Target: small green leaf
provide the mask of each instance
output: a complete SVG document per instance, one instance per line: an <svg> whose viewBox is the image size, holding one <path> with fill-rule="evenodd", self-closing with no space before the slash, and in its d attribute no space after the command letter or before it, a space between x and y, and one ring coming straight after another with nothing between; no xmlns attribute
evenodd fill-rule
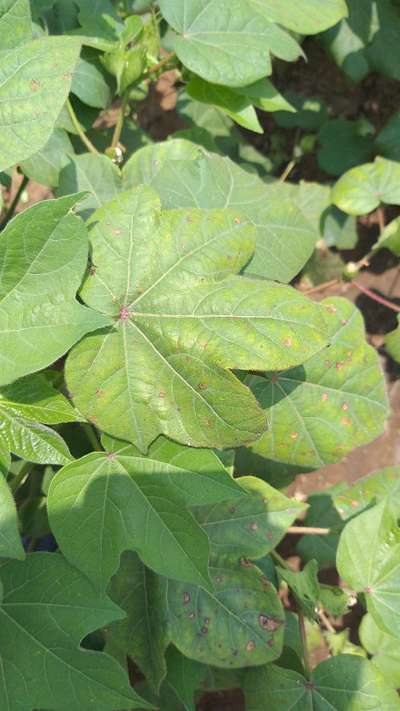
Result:
<svg viewBox="0 0 400 711"><path fill-rule="evenodd" d="M183 497L179 496L177 487L168 486L167 474L174 475L174 467L143 458L127 456L117 453L91 453L61 469L51 481L48 498L49 519L61 550L67 559L86 574L98 590L104 591L110 578L117 570L121 553L126 550L137 550L145 564L161 574L209 587L208 566L209 548L207 538L190 513L185 509ZM80 529L80 537L75 535L76 529ZM92 515L87 515L88 507Z"/></svg>
<svg viewBox="0 0 400 711"><path fill-rule="evenodd" d="M165 611L170 639L182 654L197 661L226 668L246 667L266 663L279 657L282 649L284 626L284 614L279 598L272 584L253 566L249 567L220 558L211 564L210 571L215 588L215 592L209 592L199 587L168 580L161 581L160 598L165 604Z"/></svg>
<svg viewBox="0 0 400 711"><path fill-rule="evenodd" d="M303 570L299 572L295 572L285 568L277 566L277 570L280 578L286 582L294 596L298 608L310 619L316 619L316 611L320 598L320 585L317 577L318 569L318 565L315 560L311 560L306 565Z"/></svg>
<svg viewBox="0 0 400 711"><path fill-rule="evenodd" d="M206 673L205 666L180 654L178 650L171 645L167 653L167 662L168 672L162 690L167 689L172 693L178 703L181 704L183 711L196 711L195 698L196 691L200 689ZM161 704L164 695L161 692ZM175 711L175 705L170 709Z"/></svg>
<svg viewBox="0 0 400 711"><path fill-rule="evenodd" d="M325 344L324 327L319 307L291 288L234 275L246 264L254 249L255 231L251 224L232 210L180 210L160 212L158 196L146 185L132 191L127 191L93 215L91 233L93 270L84 283L80 296L86 303L114 319L114 327L81 342L70 354L65 368L68 386L80 411L112 435L133 442L143 451L160 432L185 444L223 448L255 440L264 429L265 422L253 396L227 368L257 368L298 363Z"/></svg>
<svg viewBox="0 0 400 711"><path fill-rule="evenodd" d="M16 47L21 44L28 41L32 38L32 26L29 0L2 0L0 7L0 51L7 50Z"/></svg>
<svg viewBox="0 0 400 711"><path fill-rule="evenodd" d="M2 83L0 89L0 171L29 158L40 150L48 141L69 92L73 73L80 52L80 41L66 37L43 37L4 52L1 57L2 75Z"/></svg>
<svg viewBox="0 0 400 711"><path fill-rule="evenodd" d="M241 126L257 133L263 133L263 129L260 124L255 110L251 100L247 97L236 92L232 89L207 82L199 77L193 77L187 86L187 93L194 99L203 103L215 105Z"/></svg>
<svg viewBox="0 0 400 711"><path fill-rule="evenodd" d="M62 170L59 177L59 184L56 194L61 196L83 191L90 194L80 202L77 211L83 218L87 218L96 209L115 197L121 191L121 176L118 168L111 159L103 155L96 155L88 153L77 156L71 157L68 163Z"/></svg>
<svg viewBox="0 0 400 711"><path fill-rule="evenodd" d="M400 688L400 651L398 639L384 632L376 623L371 614L366 614L363 618L360 625L359 632L361 643L370 656L372 655L371 662L394 689Z"/></svg>
<svg viewBox="0 0 400 711"><path fill-rule="evenodd" d="M88 247L87 234L82 221L70 212L81 196L77 195L57 200L42 201L15 217L2 233L0 244L0 261L4 267L0 282L0 332L1 336L0 353L1 374L0 385L4 385L24 375L44 368L60 357L78 340L86 333L100 328L109 322L105 317L84 307L76 301L75 296L86 268Z"/></svg>
<svg viewBox="0 0 400 711"><path fill-rule="evenodd" d="M341 535L337 553L337 568L341 577L357 592L364 593L367 608L380 628L395 637L400 638L400 609L397 601L400 582L400 533L397 523L397 518L392 515L385 499L348 522Z"/></svg>
<svg viewBox="0 0 400 711"><path fill-rule="evenodd" d="M19 532L18 521L18 516L13 497L5 479L0 471L0 558L9 558L24 559L25 555Z"/></svg>
<svg viewBox="0 0 400 711"><path fill-rule="evenodd" d="M73 154L73 148L67 133L62 129L56 128L43 148L33 156L20 164L21 169L27 177L46 186L53 187L58 186L60 172L69 162L69 154ZM70 192L78 192L73 190Z"/></svg>
<svg viewBox="0 0 400 711"><path fill-rule="evenodd" d="M389 249L395 256L400 257L400 218L396 218L386 225L381 234L378 240L374 246L374 250L378 250L382 248Z"/></svg>
<svg viewBox="0 0 400 711"><path fill-rule="evenodd" d="M251 2L244 0L231 0L229 7L221 0L177 0L172 4L166 0L160 0L159 5L164 18L178 34L174 41L174 48L180 60L192 71L208 81L234 87L247 85L271 73L271 64L270 51L281 59L294 60L302 53L300 47L291 36L256 11Z"/></svg>
<svg viewBox="0 0 400 711"><path fill-rule="evenodd" d="M384 344L385 342L385 348L390 357L394 359L396 362L400 363L400 325L398 325L396 329L392 331L385 335Z"/></svg>
<svg viewBox="0 0 400 711"><path fill-rule="evenodd" d="M212 551L216 554L224 554L236 557L242 556L253 559L261 558L275 548L297 516L304 510L304 506L293 499L289 499L283 494L256 477L248 476L236 480L249 495L240 499L221 502L211 506L196 507L192 510L196 519L208 536Z"/></svg>
<svg viewBox="0 0 400 711"><path fill-rule="evenodd" d="M161 683L167 672L165 653L168 642L162 618L162 611L156 598L155 574L144 565L137 554L127 551L121 555L120 567L112 579L108 591L110 597L126 614L126 618L114 622L107 627L106 634L106 651L116 657L124 664L127 655L131 656L145 675L153 690L158 693Z"/></svg>
<svg viewBox="0 0 400 711"><path fill-rule="evenodd" d="M295 108L281 95L269 80L265 79L262 79L254 83L243 87L236 88L235 93L247 98L256 107L264 111L272 112L279 111L283 111L295 112Z"/></svg>
<svg viewBox="0 0 400 711"><path fill-rule="evenodd" d="M335 185L332 191L332 202L345 212L354 215L360 215L371 212L382 203L395 204L400 204L400 164L379 157L372 163L368 163L352 169L343 175Z"/></svg>
<svg viewBox="0 0 400 711"><path fill-rule="evenodd" d="M333 119L326 122L321 129L319 133L319 141L321 146L317 153L318 159L318 165L330 175L339 176L354 167L359 165L372 158L374 154L374 146L370 136L366 135L360 128L359 122L340 119Z"/></svg>
<svg viewBox="0 0 400 711"><path fill-rule="evenodd" d="M266 458L297 465L319 468L325 464L337 461L353 448L370 441L381 434L387 414L387 404L384 380L376 351L365 342L363 321L360 313L347 299L334 298L323 300L331 344L297 368L278 373L269 373L264 377L250 375L245 379L267 413L272 425L252 447L253 452Z"/></svg>
<svg viewBox="0 0 400 711"><path fill-rule="evenodd" d="M77 96L83 103L95 108L106 108L111 101L112 94L110 88L98 66L94 63L80 57L75 68L72 79L71 92Z"/></svg>
<svg viewBox="0 0 400 711"><path fill-rule="evenodd" d="M275 711L315 711L376 711L394 711L398 706L397 694L387 686L383 678L370 662L359 656L342 654L326 660L317 666L308 680L297 672L272 665L268 665L260 669L249 670L246 675L244 685L246 704L246 711L263 711L269 707Z"/></svg>
<svg viewBox="0 0 400 711"><path fill-rule="evenodd" d="M348 611L349 603L349 595L339 587L330 585L320 584L319 601L328 612L335 617L340 617Z"/></svg>
<svg viewBox="0 0 400 711"><path fill-rule="evenodd" d="M0 614L0 667L1 671L0 704L3 709L30 711L39 708L50 708L56 711L82 711L95 705L96 711L112 711L117 708L154 708L136 694L119 664L106 654L84 650L79 646L82 639L89 633L122 616L122 611L107 598L95 596L92 588L82 575L59 555L34 553L23 562L5 562L0 567L4 591Z"/></svg>

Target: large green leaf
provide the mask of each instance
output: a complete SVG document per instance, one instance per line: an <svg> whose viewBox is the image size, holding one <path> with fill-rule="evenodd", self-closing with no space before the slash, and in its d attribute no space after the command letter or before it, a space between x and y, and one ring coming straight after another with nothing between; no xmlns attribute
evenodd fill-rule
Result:
<svg viewBox="0 0 400 711"><path fill-rule="evenodd" d="M280 600L274 588L256 567L245 566L222 557L211 563L210 570L215 588L214 592L209 592L199 587L168 580L161 581L160 600L165 606L165 612L170 640L184 655L201 662L221 667L243 667L263 664L278 658L282 650L284 626L284 615Z"/></svg>
<svg viewBox="0 0 400 711"><path fill-rule="evenodd" d="M57 711L81 711L95 706L98 711L112 711L117 708L154 708L136 694L119 664L108 655L81 649L78 644L90 632L122 616L122 611L106 597L98 598L85 578L59 555L35 553L22 562L10 562L0 565L0 572L4 590L0 614L0 674L2 682L0 686L0 704L5 711L31 711L38 708L53 709Z"/></svg>
<svg viewBox="0 0 400 711"><path fill-rule="evenodd" d="M138 157L128 162L124 170L125 184L134 185L135 181L148 183L158 192L165 208L197 207L206 209L219 208L239 210L257 228L257 244L254 256L245 267L245 273L287 283L298 273L312 254L318 235L307 218L303 217L301 210L287 197L276 191L276 184L266 185L258 176L245 171L229 159L213 154L203 155L196 159L177 160L162 154L159 147L157 169L152 175L138 170ZM138 154L150 156L157 148L143 148Z"/></svg>
<svg viewBox="0 0 400 711"><path fill-rule="evenodd" d="M398 640L386 633L376 624L372 615L368 614L363 617L360 625L359 632L361 643L366 650L372 657L371 661L394 689L400 688L400 649Z"/></svg>
<svg viewBox="0 0 400 711"><path fill-rule="evenodd" d="M177 484L169 484L169 478L174 478L175 470L173 466L146 458L126 456L117 452L110 454L93 452L63 468L52 480L48 496L48 509L51 526L61 550L68 560L85 573L98 589L104 590L110 578L117 570L121 553L126 550L136 550L147 565L161 574L209 587L208 567L209 547L207 537L186 508ZM181 476L184 472L178 469L177 474Z"/></svg>
<svg viewBox="0 0 400 711"><path fill-rule="evenodd" d="M127 655L132 657L141 670L156 693L159 691L160 685L167 672L165 653L168 642L161 609L156 594L155 574L144 565L137 554L127 551L121 557L120 567L110 583L108 593L112 600L127 613L125 619L116 621L107 627L106 634L106 651L112 654L124 663Z"/></svg>
<svg viewBox="0 0 400 711"><path fill-rule="evenodd" d="M1 0L0 5L0 51L7 50L18 46L18 45L30 40L32 36L32 26L29 0Z"/></svg>
<svg viewBox="0 0 400 711"><path fill-rule="evenodd" d="M294 499L290 499L266 483L253 476L239 478L235 480L250 494L235 501L224 501L211 505L198 507L193 510L195 517L207 534L210 541L211 550L219 554L225 554L236 557L243 556L254 559L261 558L275 548L297 516L304 510L304 506Z"/></svg>
<svg viewBox="0 0 400 711"><path fill-rule="evenodd" d="M52 387L44 375L36 374L22 379L0 389L0 449L13 453L26 460L39 463L66 464L72 459L67 446L58 433L40 423L51 424L78 421L82 419L72 407L66 398Z"/></svg>
<svg viewBox="0 0 400 711"><path fill-rule="evenodd" d="M261 669L248 670L244 684L246 703L246 711L265 711L266 707L276 711L309 711L395 711L398 707L397 695L392 689L388 689L384 679L371 663L359 656L342 654L326 660L317 666L308 680L295 671L269 664Z"/></svg>
<svg viewBox="0 0 400 711"><path fill-rule="evenodd" d="M246 380L268 415L270 428L252 447L252 452L267 458L292 464L317 468L340 459L356 446L366 443L381 434L388 411L383 374L375 350L365 342L364 329L361 314L349 301L339 298L323 300L331 344L297 368L277 373L268 373L264 377L249 375Z"/></svg>
<svg viewBox="0 0 400 711"><path fill-rule="evenodd" d="M93 215L91 235L93 268L80 293L86 303L114 319L114 328L84 340L72 351L67 361L66 372L68 386L79 409L102 429L117 437L131 441L143 451L160 432L186 444L224 448L254 440L265 429L265 421L250 391L226 369L288 366L302 361L325 344L325 335L319 307L291 288L233 275L247 263L254 250L255 230L249 222L232 210L179 210L160 213L158 197L149 187L144 186L134 191L125 192Z"/></svg>
<svg viewBox="0 0 400 711"><path fill-rule="evenodd" d="M360 215L370 212L378 207L380 203L400 204L400 167L399 163L379 157L372 163L368 163L352 169L343 175L335 185L332 191L332 202L345 212L354 215Z"/></svg>
<svg viewBox="0 0 400 711"><path fill-rule="evenodd" d="M357 592L364 593L368 612L370 612L378 626L386 632L398 638L400 637L400 608L398 601L400 578L400 531L397 524L397 517L393 516L385 500L372 507L348 522L341 535L337 553L337 566L340 576Z"/></svg>
<svg viewBox="0 0 400 711"><path fill-rule="evenodd" d="M322 4L320 0L303 0L299 3L298 0L265 0L251 0L252 5L262 14L269 19L299 34L316 34L339 22L342 18L346 17L348 12L345 0L325 0Z"/></svg>
<svg viewBox="0 0 400 711"><path fill-rule="evenodd" d="M76 301L75 296L87 264L88 243L86 230L80 219L70 212L79 199L76 195L56 200L38 203L15 217L2 233L0 244L0 262L2 266L0 277L0 371L0 385L4 385L24 375L44 368L61 356L86 333L107 324L107 318L85 308Z"/></svg>
<svg viewBox="0 0 400 711"><path fill-rule="evenodd" d="M5 479L0 471L0 558L12 558L23 559L25 555L21 541L18 526L18 517L13 497Z"/></svg>
<svg viewBox="0 0 400 711"><path fill-rule="evenodd" d="M62 37L43 37L1 53L0 120L0 171L28 158L38 152L47 142L55 126L56 121L70 90L72 74L80 52L80 42L74 38Z"/></svg>
<svg viewBox="0 0 400 711"><path fill-rule="evenodd" d="M245 86L271 73L271 52L282 59L295 60L301 53L301 49L294 39L280 28L257 12L251 1L245 0L231 0L229 6L222 0L175 0L174 4L166 0L160 0L159 7L164 17L178 34L174 41L174 48L179 58L189 69L210 82L232 86Z"/></svg>

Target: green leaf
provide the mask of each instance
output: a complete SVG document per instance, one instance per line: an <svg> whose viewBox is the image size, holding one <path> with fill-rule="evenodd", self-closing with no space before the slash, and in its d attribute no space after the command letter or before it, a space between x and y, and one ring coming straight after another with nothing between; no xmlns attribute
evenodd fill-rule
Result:
<svg viewBox="0 0 400 711"><path fill-rule="evenodd" d="M102 73L96 64L85 59L80 58L75 68L72 79L71 92L77 96L82 102L92 107L105 109L111 101L112 94L110 88L105 79Z"/></svg>
<svg viewBox="0 0 400 711"><path fill-rule="evenodd" d="M154 708L136 694L119 664L108 655L81 649L79 643L89 633L122 616L121 610L105 597L98 598L87 581L59 555L35 553L22 562L7 562L0 567L4 592L0 615L0 654L2 683L0 689L0 701L2 708L12 711L30 711L37 708L50 708L56 711L80 711L95 704L97 711L112 711L116 708Z"/></svg>
<svg viewBox="0 0 400 711"><path fill-rule="evenodd" d="M400 257L400 218L396 218L389 223L388 223L382 231L380 236L378 240L373 247L374 250L378 250L382 248L386 248L390 250L395 256Z"/></svg>
<svg viewBox="0 0 400 711"><path fill-rule="evenodd" d="M330 585L320 584L319 601L325 610L335 617L339 617L348 612L349 602L349 595L339 587Z"/></svg>
<svg viewBox="0 0 400 711"><path fill-rule="evenodd" d="M69 154L73 154L73 148L67 133L64 130L56 128L43 148L37 153L20 164L21 169L25 175L34 181L50 187L58 187L60 171L69 163ZM70 192L78 192L73 190Z"/></svg>
<svg viewBox="0 0 400 711"><path fill-rule="evenodd" d="M400 124L400 112L396 112L389 120L382 130L378 134L375 141L376 148L379 154L389 159L399 161L400 159L400 142L399 138Z"/></svg>
<svg viewBox="0 0 400 711"><path fill-rule="evenodd" d="M387 687L383 678L371 663L359 656L342 654L326 660L317 666L308 680L297 672L272 665L268 665L260 669L249 670L246 675L244 685L246 704L246 711L262 711L269 707L275 711L315 711L394 711L398 706L398 699L396 693Z"/></svg>
<svg viewBox="0 0 400 711"><path fill-rule="evenodd" d="M380 628L395 637L400 638L400 609L398 603L398 594L400 582L400 535L396 517L392 515L385 500L372 508L367 510L348 522L341 535L337 553L337 568L341 577L357 592L364 592L367 608Z"/></svg>
<svg viewBox="0 0 400 711"><path fill-rule="evenodd" d="M353 249L356 245L358 241L357 222L356 217L344 213L333 205L322 215L322 225L324 241L328 247L335 247L340 250Z"/></svg>
<svg viewBox="0 0 400 711"><path fill-rule="evenodd" d="M127 655L131 656L145 675L153 690L158 693L162 681L166 675L167 671L165 656L165 650L168 644L162 618L162 611L159 606L156 596L155 574L144 565L137 554L127 551L121 555L120 567L112 579L108 591L110 597L126 614L126 618L114 622L107 627L106 634L106 651L116 657L124 663Z"/></svg>
<svg viewBox="0 0 400 711"><path fill-rule="evenodd" d="M332 191L332 202L345 212L354 215L359 215L374 211L381 203L400 204L400 164L378 157L374 162L365 164L349 171L338 180Z"/></svg>
<svg viewBox="0 0 400 711"><path fill-rule="evenodd" d="M302 53L300 47L291 36L257 12L252 3L245 0L231 0L229 8L223 0L177 0L172 4L167 0L160 0L159 7L165 19L178 34L174 40L174 48L179 58L186 67L208 81L229 86L245 86L271 73L270 51L281 59L294 60Z"/></svg>
<svg viewBox="0 0 400 711"><path fill-rule="evenodd" d="M328 112L325 103L320 98L312 96L305 96L294 91L288 91L285 98L290 102L296 113L290 112L285 108L275 114L274 119L279 126L285 128L293 128L297 127L310 131L317 131L328 119Z"/></svg>
<svg viewBox="0 0 400 711"><path fill-rule="evenodd" d="M177 486L168 485L168 475L174 476L174 467L144 458L127 456L117 453L107 454L93 452L61 469L51 482L48 498L48 506L50 523L60 548L66 558L88 576L98 590L104 591L110 578L117 570L121 553L126 550L137 550L145 564L161 574L209 587L208 566L209 547L207 538L185 506ZM78 529L81 535L75 536ZM88 506L91 512L88 517Z"/></svg>
<svg viewBox="0 0 400 711"><path fill-rule="evenodd" d="M383 631L376 623L372 615L368 614L363 617L359 630L359 634L361 643L368 653L372 657L371 662L394 689L400 688L400 650L398 640Z"/></svg>
<svg viewBox="0 0 400 711"><path fill-rule="evenodd" d="M348 300L337 298L324 300L330 345L297 368L279 373L269 373L264 377L249 375L245 379L267 413L271 429L252 445L253 452L266 458L298 465L319 468L325 464L337 461L355 447L370 441L381 434L387 414L387 404L384 380L376 351L365 342L363 321L360 313Z"/></svg>
<svg viewBox="0 0 400 711"><path fill-rule="evenodd" d="M29 41L32 37L32 31L30 7L29 0L2 0L0 4L0 51L11 49L25 42Z"/></svg>
<svg viewBox="0 0 400 711"><path fill-rule="evenodd" d="M0 171L29 158L40 150L48 140L67 97L70 89L73 71L79 55L80 43L76 39L64 37L43 37L2 53L2 84L0 88Z"/></svg>
<svg viewBox="0 0 400 711"><path fill-rule="evenodd" d="M135 191L126 192L94 214L91 233L93 270L84 283L81 296L87 304L114 318L115 325L106 332L84 340L70 353L66 368L67 383L78 407L89 418L94 418L99 427L117 437L133 442L143 451L160 432L185 444L223 448L254 440L264 430L265 422L250 392L226 368L259 368L268 363L274 367L300 361L323 346L325 341L319 307L289 287L234 276L248 261L254 249L255 229L233 210L179 210L160 213L158 196L150 189L143 186Z"/></svg>
<svg viewBox="0 0 400 711"><path fill-rule="evenodd" d="M18 521L18 516L13 497L5 479L0 472L0 558L9 558L24 559L25 555L19 532Z"/></svg>
<svg viewBox="0 0 400 711"><path fill-rule="evenodd" d="M247 98L256 107L264 111L272 112L286 110L284 111L294 112L295 108L281 95L269 80L265 79L262 79L254 83L243 87L236 88L234 92Z"/></svg>
<svg viewBox="0 0 400 711"><path fill-rule="evenodd" d="M207 82L199 77L193 77L187 86L187 93L194 99L203 103L215 105L220 108L237 123L247 129L259 133L263 133L263 129L260 124L251 99L236 92L232 89Z"/></svg>
<svg viewBox="0 0 400 711"><path fill-rule="evenodd" d="M345 0L348 7L348 18L344 19L337 25L323 34L319 39L345 74L354 82L360 81L370 72L370 61L366 49L378 29L377 24L378 15L372 0L365 0L361 2L357 0Z"/></svg>
<svg viewBox="0 0 400 711"><path fill-rule="evenodd" d="M108 321L102 316L81 306L74 298L86 267L88 246L86 231L80 219L70 213L80 196L75 196L38 203L15 217L2 233L0 244L0 262L4 266L0 282L0 331L1 335L0 354L1 375L0 385L4 385L24 375L46 367L60 357L78 340L86 333L106 325Z"/></svg>
<svg viewBox="0 0 400 711"><path fill-rule="evenodd" d="M87 218L96 209L102 206L117 195L121 189L121 178L119 169L108 156L87 153L77 156L71 157L68 163L62 170L59 177L59 185L56 192L57 196L61 196L83 191L90 194L79 203L78 212L83 218Z"/></svg>
<svg viewBox="0 0 400 711"><path fill-rule="evenodd" d="M228 561L221 558L211 564L210 570L215 588L215 592L209 592L199 587L168 580L161 581L160 598L164 604L170 639L182 654L200 662L226 668L244 667L267 663L277 658L280 654L282 649L284 626L284 613L278 596L273 586L256 567L245 567L239 562Z"/></svg>
<svg viewBox="0 0 400 711"><path fill-rule="evenodd" d="M377 502L385 500L391 513L395 516L400 513L400 505L399 501L400 487L400 466L385 467L357 480L355 484L333 495L333 500L336 509L344 521L348 520Z"/></svg>
<svg viewBox="0 0 400 711"><path fill-rule="evenodd" d="M203 665L180 654L177 649L171 646L167 653L167 658L168 672L163 687L173 694L175 701L181 704L183 711L196 711L195 698L195 692L200 689L205 675L206 669ZM176 709L176 706L172 706L171 711ZM163 697L161 693L161 702Z"/></svg>
<svg viewBox="0 0 400 711"><path fill-rule="evenodd" d="M44 375L37 374L22 379L0 389L0 415L2 427L0 431L0 448L7 452L12 452L20 457L29 461L40 463L66 464L72 459L67 446L58 433L40 423L51 424L80 421L82 419L64 396L53 388Z"/></svg>
<svg viewBox="0 0 400 711"><path fill-rule="evenodd" d="M373 156L374 152L374 146L370 136L366 135L361 129L358 121L350 121L342 119L333 119L324 124L319 133L320 148L318 151L318 165L330 175L339 176L353 167L365 162Z"/></svg>
<svg viewBox="0 0 400 711"><path fill-rule="evenodd" d="M252 476L248 476L235 480L250 494L235 501L226 501L209 506L196 507L193 512L196 519L208 536L212 551L217 554L225 554L236 557L243 556L247 558L255 559L263 557L276 547L285 534L287 529L304 509L304 505L300 504L295 499L290 499L266 483Z"/></svg>
<svg viewBox="0 0 400 711"><path fill-rule="evenodd" d="M299 272L311 255L318 237L309 222L291 200L287 199L282 200L282 194L275 194L275 186L266 185L258 176L245 171L229 159L216 155L202 156L196 160L176 160L160 155L157 172L150 177L149 174L136 175L137 182L147 182L158 192L165 208L197 207L206 209L217 208L229 208L240 211L257 229L257 243L255 253L248 265L244 265L246 274L267 278L287 283ZM133 185L130 172L125 177L129 185Z"/></svg>
<svg viewBox="0 0 400 711"><path fill-rule="evenodd" d="M320 0L304 0L300 3L295 0L287 0L283 3L279 0L250 0L258 11L269 19L299 34L316 34L339 22L341 19L347 16L348 12L345 0L326 0L321 4Z"/></svg>
<svg viewBox="0 0 400 711"><path fill-rule="evenodd" d="M320 598L320 585L317 577L318 569L318 563L314 560L310 560L301 572L297 572L278 566L277 569L280 579L285 581L291 590L295 599L298 608L310 619L316 619L316 611Z"/></svg>
<svg viewBox="0 0 400 711"><path fill-rule="evenodd" d="M400 326L398 325L396 329L386 334L384 340L386 352L397 362L400 362Z"/></svg>

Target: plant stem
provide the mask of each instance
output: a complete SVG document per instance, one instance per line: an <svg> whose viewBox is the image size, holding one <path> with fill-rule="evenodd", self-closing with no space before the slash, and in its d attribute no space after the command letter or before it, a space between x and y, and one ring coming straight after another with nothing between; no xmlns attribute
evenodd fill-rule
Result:
<svg viewBox="0 0 400 711"><path fill-rule="evenodd" d="M304 613L300 610L298 610L298 614L299 628L302 647L304 667L306 677L309 679L311 672L311 668L308 650L307 643Z"/></svg>
<svg viewBox="0 0 400 711"><path fill-rule="evenodd" d="M377 302L385 306L395 312L400 313L400 307L384 298L376 294L368 288L362 285L355 281L351 282L362 292L365 293L368 297Z"/></svg>
<svg viewBox="0 0 400 711"><path fill-rule="evenodd" d="M280 182L285 182L285 181L288 177L293 169L296 165L296 161L295 160L291 160L286 167L279 179Z"/></svg>
<svg viewBox="0 0 400 711"><path fill-rule="evenodd" d="M328 631L332 633L336 634L336 630L333 626L328 618L322 609L318 609L318 615L323 624Z"/></svg>
<svg viewBox="0 0 400 711"><path fill-rule="evenodd" d="M338 285L337 284L341 281L338 279L333 279L331 280L323 283L311 288L304 291L304 293L308 295L313 293L317 293L326 289L332 286Z"/></svg>
<svg viewBox="0 0 400 711"><path fill-rule="evenodd" d="M172 52L167 55L159 62L158 63L147 70L147 74L149 75L157 72L167 64L169 63L171 59L175 56L175 52Z"/></svg>
<svg viewBox="0 0 400 711"><path fill-rule="evenodd" d="M21 197L21 196L29 181L29 177L23 176L21 183L12 201L8 208L4 217L0 224L0 230L4 229L4 228L13 216L16 207Z"/></svg>
<svg viewBox="0 0 400 711"><path fill-rule="evenodd" d="M86 135L82 128L76 115L69 98L66 105L72 122L77 131L80 138L83 143L91 153L99 155L99 151L95 147Z"/></svg>
<svg viewBox="0 0 400 711"><path fill-rule="evenodd" d="M325 535L329 535L332 531L328 528L310 527L302 526L291 526L287 531L287 533L292 534L308 534Z"/></svg>
<svg viewBox="0 0 400 711"><path fill-rule="evenodd" d="M93 428L90 424L86 423L81 423L81 426L94 450L95 451L103 451L102 447L96 434Z"/></svg>
<svg viewBox="0 0 400 711"><path fill-rule="evenodd" d="M117 122L115 126L114 132L111 145L111 148L116 148L120 140L124 122L126 106L127 106L129 99L127 91L122 98L120 109L118 116Z"/></svg>
<svg viewBox="0 0 400 711"><path fill-rule="evenodd" d="M377 210L377 214L379 227L380 236L382 236L382 234L385 228L385 220L384 211L381 205Z"/></svg>
<svg viewBox="0 0 400 711"><path fill-rule="evenodd" d="M14 494L25 479L29 475L32 465L30 462L25 462L21 467L20 471L18 473L9 483L10 490Z"/></svg>
<svg viewBox="0 0 400 711"><path fill-rule="evenodd" d="M31 553L34 552L39 541L39 538L35 537L32 537L28 545L27 549L27 553Z"/></svg>

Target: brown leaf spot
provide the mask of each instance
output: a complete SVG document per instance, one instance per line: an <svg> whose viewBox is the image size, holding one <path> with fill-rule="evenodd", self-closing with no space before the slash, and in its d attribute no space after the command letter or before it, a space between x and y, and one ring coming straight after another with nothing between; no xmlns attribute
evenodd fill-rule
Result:
<svg viewBox="0 0 400 711"><path fill-rule="evenodd" d="M96 275L97 271L95 266L93 265L92 265L89 270L90 277L91 276L92 276Z"/></svg>
<svg viewBox="0 0 400 711"><path fill-rule="evenodd" d="M325 308L328 312L332 313L336 313L337 311L337 309L334 304L327 304L326 306L325 304Z"/></svg>
<svg viewBox="0 0 400 711"><path fill-rule="evenodd" d="M183 595L183 604L185 605L189 604L190 600L191 600L190 595L188 592L184 592Z"/></svg>
<svg viewBox="0 0 400 711"><path fill-rule="evenodd" d="M323 393L322 397L322 401L326 402L327 401L329 397L327 393Z"/></svg>
<svg viewBox="0 0 400 711"><path fill-rule="evenodd" d="M343 426L349 426L353 423L352 422L348 417L344 417L340 419L342 420L340 421Z"/></svg>
<svg viewBox="0 0 400 711"><path fill-rule="evenodd" d="M234 514L236 512L236 508L233 506L232 505L229 509L229 513L232 514Z"/></svg>
<svg viewBox="0 0 400 711"><path fill-rule="evenodd" d="M243 557L240 559L240 563L242 567L244 567L248 568L253 566L253 564L247 558Z"/></svg>
<svg viewBox="0 0 400 711"><path fill-rule="evenodd" d="M273 373L271 377L271 381L272 383L276 383L278 380L278 376L279 378L278 374L274 373Z"/></svg>
<svg viewBox="0 0 400 711"><path fill-rule="evenodd" d="M193 218L191 214L189 214L186 219L188 223L191 223L193 220Z"/></svg>
<svg viewBox="0 0 400 711"><path fill-rule="evenodd" d="M209 625L210 623L210 618L206 618L208 617L204 618L204 623L205 625Z"/></svg>
<svg viewBox="0 0 400 711"><path fill-rule="evenodd" d="M249 640L246 646L246 651L250 653L251 652L255 649L255 643L253 640Z"/></svg>
<svg viewBox="0 0 400 711"><path fill-rule="evenodd" d="M104 390L100 388L98 389L96 389L95 394L98 396L100 396L104 394Z"/></svg>
<svg viewBox="0 0 400 711"><path fill-rule="evenodd" d="M199 391L205 390L209 387L208 386L206 383L200 382L202 383L199 383L197 387Z"/></svg>
<svg viewBox="0 0 400 711"><path fill-rule="evenodd" d="M273 536L272 531L271 533L270 531L266 533L266 536L267 540L271 541L273 540Z"/></svg>
<svg viewBox="0 0 400 711"><path fill-rule="evenodd" d="M283 341L283 345L286 347L291 347L293 345L293 341L291 337L289 336L290 337L286 337Z"/></svg>
<svg viewBox="0 0 400 711"><path fill-rule="evenodd" d="M164 390L160 390L158 394L159 398L164 399L166 396L166 392Z"/></svg>
<svg viewBox="0 0 400 711"><path fill-rule="evenodd" d="M260 614L258 620L259 618L259 623L263 630L271 631L271 632L275 631L280 627L282 623L281 622L268 617L262 614Z"/></svg>
<svg viewBox="0 0 400 711"><path fill-rule="evenodd" d="M298 437L298 432L292 432L290 436L291 436L291 439L296 440Z"/></svg>
<svg viewBox="0 0 400 711"><path fill-rule="evenodd" d="M349 408L349 406L347 402L345 402L344 404L343 402L342 409L343 411L347 411Z"/></svg>
<svg viewBox="0 0 400 711"><path fill-rule="evenodd" d="M38 91L41 85L39 81L34 79L33 78L30 82L30 85L31 91L35 92Z"/></svg>
<svg viewBox="0 0 400 711"><path fill-rule="evenodd" d="M194 612L190 612L188 615L189 620L190 619L194 619L195 618L195 614Z"/></svg>
<svg viewBox="0 0 400 711"><path fill-rule="evenodd" d="M119 236L121 233L123 231L119 228L114 228L113 227L112 232L115 236Z"/></svg>
<svg viewBox="0 0 400 711"><path fill-rule="evenodd" d="M340 371L343 367L344 365L344 361L336 361L335 366L336 370Z"/></svg>
<svg viewBox="0 0 400 711"><path fill-rule="evenodd" d="M249 529L253 531L256 531L258 529L258 525L257 522L253 522L249 524Z"/></svg>
<svg viewBox="0 0 400 711"><path fill-rule="evenodd" d="M234 220L235 224L241 224L241 221L239 217L235 217Z"/></svg>
<svg viewBox="0 0 400 711"><path fill-rule="evenodd" d="M359 501L355 500L352 500L350 503L350 504L353 508L357 508L359 505Z"/></svg>
<svg viewBox="0 0 400 711"><path fill-rule="evenodd" d="M349 323L348 322L346 319L342 319L341 321L341 325L344 326L345 326Z"/></svg>
<svg viewBox="0 0 400 711"><path fill-rule="evenodd" d="M364 589L364 593L369 594L371 594L373 591L371 587L370 586L366 586Z"/></svg>
<svg viewBox="0 0 400 711"><path fill-rule="evenodd" d="M208 628L204 626L204 627L201 628L201 633L204 635L208 633Z"/></svg>

